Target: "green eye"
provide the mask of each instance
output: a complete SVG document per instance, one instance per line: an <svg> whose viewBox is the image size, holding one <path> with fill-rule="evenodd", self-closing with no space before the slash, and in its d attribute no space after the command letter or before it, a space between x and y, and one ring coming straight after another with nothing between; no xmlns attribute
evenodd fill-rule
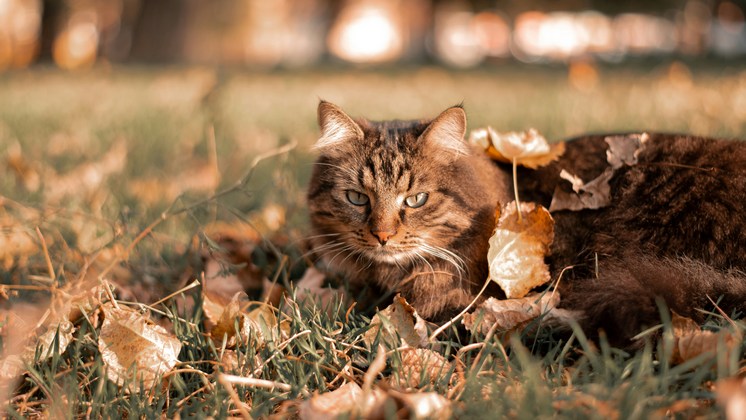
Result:
<svg viewBox="0 0 746 420"><path fill-rule="evenodd" d="M349 202L357 206L361 206L366 205L369 201L369 197L362 193L352 190L346 190L346 196Z"/></svg>
<svg viewBox="0 0 746 420"><path fill-rule="evenodd" d="M426 203L428 199L428 194L423 192L412 196L407 197L405 200L406 205L412 208L416 208L420 207Z"/></svg>

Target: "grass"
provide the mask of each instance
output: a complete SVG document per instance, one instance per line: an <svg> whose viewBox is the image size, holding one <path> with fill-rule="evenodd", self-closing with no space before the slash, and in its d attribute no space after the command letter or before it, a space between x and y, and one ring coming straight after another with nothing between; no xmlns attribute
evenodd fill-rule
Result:
<svg viewBox="0 0 746 420"><path fill-rule="evenodd" d="M376 119L432 117L450 105L464 101L472 128L490 125L501 131L535 127L553 140L593 131L658 130L746 138L746 72L735 67L676 63L599 68L580 78L564 68L535 68L512 65L462 72L433 68L374 70L333 69L286 73L254 73L206 68L99 68L74 75L44 68L0 74L0 150L4 159L0 167L0 238L18 246L4 252L0 280L8 297L0 300L2 315L47 308L57 288L103 275L120 285L121 299L154 302L201 275L206 250L227 253L201 233L222 222L236 232L253 231L251 258L265 276L287 286L303 272L299 243L305 231L304 187L313 157L309 149L316 137L315 107L320 97L339 104L351 113ZM371 319L332 300L328 309L290 301L287 332L261 346L251 337L237 348L238 365L220 363L226 351L207 337L200 293L192 289L156 307L183 345L177 366L163 389L130 393L108 380L96 339L101 328L93 317L76 320L75 340L62 355L31 363L21 381L7 391L7 417L226 417L248 411L254 417L293 414L299 400L334 389L349 380L360 382L376 354L361 341ZM678 365L669 364L670 341L651 341L641 352L629 353L587 340L579 330L570 337L557 335L544 325L534 335L532 327L511 335L475 336L450 331L442 336L436 351L457 362L421 386L450 397L455 417L488 418L586 417L590 418L723 417L714 384L744 373L744 350L693 359ZM218 380L219 372L261 378L288 385L290 390L235 385L242 407ZM246 173L256 156L294 142L298 147L259 163L249 177ZM403 371L400 351L393 349L382 376L389 377ZM707 328L719 331L727 322L713 314ZM2 346L10 349L12 332L3 329ZM225 265L226 272L239 272L245 262ZM49 248L45 254L36 226ZM113 146L123 140L124 152ZM662 330L672 331L668 320Z"/></svg>

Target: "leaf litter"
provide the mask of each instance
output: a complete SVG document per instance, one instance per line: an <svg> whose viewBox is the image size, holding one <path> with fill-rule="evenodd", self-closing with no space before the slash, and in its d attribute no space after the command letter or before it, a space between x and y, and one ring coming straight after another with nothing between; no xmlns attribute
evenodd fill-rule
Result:
<svg viewBox="0 0 746 420"><path fill-rule="evenodd" d="M301 393L302 399L297 402L302 419L346 415L363 415L373 418L395 414L406 417L448 418L458 406L452 396L457 395L463 376L459 358L447 353L428 338L428 327L404 298L396 297L393 305L376 315L359 341L371 349L376 339L386 349L376 365L369 365L363 382L354 367L341 385L329 386L330 391L317 394ZM252 248L263 239L254 233L236 234L233 225L220 233L218 228L205 229L205 234L218 247L202 254L205 276L202 286L202 309L205 315L204 333L213 340L215 347L225 346L218 362L220 369L240 371L249 387L273 387L285 393L292 387L277 381L259 382L260 368L269 361L256 355L247 358L246 346L280 348L308 335L303 330L293 335L283 313L276 308L289 298L271 299L271 304L251 302L238 292L245 290L267 290L270 285L278 287L252 266ZM38 334L28 336L24 358L12 368L14 358L4 357L0 362L0 374L16 369L14 375L23 374L30 363L44 363L47 358L65 353L81 318L86 318L97 331L99 351L110 379L120 385L128 383L131 390L157 390L162 377L189 360L179 360L184 345L173 332L158 325L148 314L151 310L137 310L114 304L98 286L81 293L60 294L71 304L60 306ZM520 204L522 219L516 217L515 203L509 203L502 211L491 243L490 270L492 279L514 298L505 300L487 299L472 312L464 315L464 323L469 330L486 334L490 331L519 329L558 305L558 293L526 294L548 282L543 261L552 238L551 217L546 210L530 203ZM692 360L718 346L734 349L741 336L734 333L714 333L683 323L684 327L675 327L675 349L671 359L677 364ZM561 154L559 146L546 150L531 132L526 135L510 135L486 148L497 159L522 162L525 166L534 167L556 159ZM324 275L310 267L296 288L300 296L321 295L322 301L333 302L339 298L333 289L323 287ZM609 163L634 164L644 142L642 136L637 143L626 138L609 140L611 155ZM25 230L15 230L25 236L22 248L3 247L5 264L15 267L27 264L22 258L39 253L36 238ZM590 397L561 404L563 410L575 404L614 414L607 404ZM739 391L728 391L723 381L717 395L728 411L740 401ZM268 229L279 229L285 218L274 208L262 212ZM86 252L121 253L106 245L108 238L93 238ZM562 178L568 180L576 193L593 191L593 187L567 172ZM11 212L7 225L17 227L43 215L30 216L21 221ZM449 397L430 390L450 375L446 385ZM78 192L88 195L104 184L84 184ZM90 264L89 280L106 272ZM533 151L527 153L511 148L520 143ZM116 173L118 163L112 160L115 172L101 173L104 179ZM120 257L106 257L106 265ZM53 237L49 243L65 244ZM208 376L214 383L217 372ZM250 275L240 274L248 267ZM116 265L110 272L124 268ZM281 350L274 355L284 356Z"/></svg>

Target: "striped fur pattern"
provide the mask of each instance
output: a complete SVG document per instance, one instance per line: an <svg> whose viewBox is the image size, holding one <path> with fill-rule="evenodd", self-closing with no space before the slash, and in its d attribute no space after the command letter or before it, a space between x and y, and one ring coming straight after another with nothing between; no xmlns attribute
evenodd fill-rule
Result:
<svg viewBox="0 0 746 420"><path fill-rule="evenodd" d="M375 122L362 119L354 120L333 104L320 102L319 119L322 135L317 145L320 155L315 165L308 193L312 234L309 245L327 269L362 285L374 286L383 291L398 291L427 319L443 319L453 314L471 301L486 277L486 257L487 241L492 232L496 207L508 199L509 179L479 151L473 151L464 139L466 118L462 107L449 108L432 121L393 121Z"/></svg>
<svg viewBox="0 0 746 420"><path fill-rule="evenodd" d="M387 292L399 291L424 317L438 321L452 316L470 302L487 277L486 253L497 206L510 201L510 167L496 165L464 143L465 115L460 107L450 108L431 121L383 121L353 120L333 104L321 102L318 113L322 136L317 145L320 155L314 169L308 195L312 229L311 246L327 269L355 282ZM574 315L589 336L596 337L602 329L611 343L625 348L640 345L631 338L645 328L660 323L660 302L680 314L703 320L700 308L711 309L710 297L727 313L746 311L746 142L652 133L636 164L618 169L611 179L611 204L599 210L554 211L555 236L549 261L554 280L560 277L561 308ZM555 188L570 188L559 176L562 169L591 181L608 167L604 134L568 140L565 154L559 160L537 170L520 169L518 176L522 199L549 207ZM488 295L500 295L499 291L488 289Z"/></svg>

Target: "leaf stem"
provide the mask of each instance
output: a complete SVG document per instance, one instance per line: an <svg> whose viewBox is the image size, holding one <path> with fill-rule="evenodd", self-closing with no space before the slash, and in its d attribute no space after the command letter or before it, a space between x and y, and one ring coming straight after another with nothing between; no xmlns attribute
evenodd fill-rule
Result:
<svg viewBox="0 0 746 420"><path fill-rule="evenodd" d="M491 280L488 276L482 288L470 303L460 313L434 331L429 337L429 341L432 342L437 336L448 328L461 318L465 314L466 314L477 301L485 291Z"/></svg>
<svg viewBox="0 0 746 420"><path fill-rule="evenodd" d="M515 200L516 208L519 222L523 222L521 209L520 204L518 191L517 176L517 161L515 157L512 160L513 187L514 188Z"/></svg>

